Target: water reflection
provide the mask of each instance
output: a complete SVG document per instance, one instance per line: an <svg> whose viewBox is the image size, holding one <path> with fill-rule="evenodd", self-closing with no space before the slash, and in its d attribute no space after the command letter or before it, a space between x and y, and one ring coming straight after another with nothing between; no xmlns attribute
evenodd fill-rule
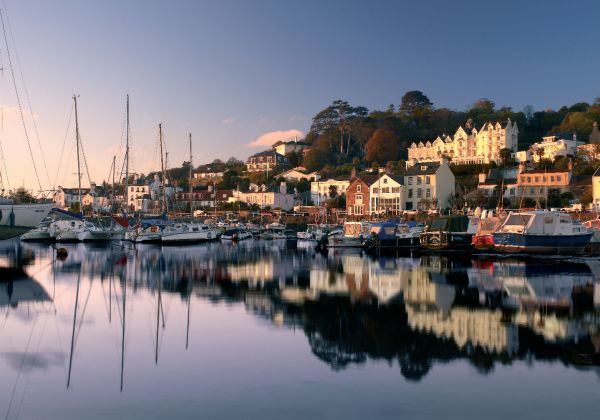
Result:
<svg viewBox="0 0 600 420"><path fill-rule="evenodd" d="M521 360L531 363L539 359L581 369L600 363L600 313L595 310L598 296L597 267L594 261L486 259L434 255L372 258L357 252L316 253L313 249L289 249L283 244L247 241L236 245L219 243L190 247L130 246L91 247L80 244L69 247L69 257L63 261L55 260L53 249L44 245L7 243L1 255L0 308L1 321L0 336L17 341L26 349L3 345L2 356L9 368L24 376L36 369L47 370L57 366L67 369L66 387L73 386L73 373L90 369L79 360L101 340L112 340L119 364L119 390L126 384L127 363L138 356L132 351L141 345L128 340L131 330L147 327L146 344L151 343L156 365L166 347L171 357L190 347L190 324L202 322L202 315L192 309L199 302L232 306L241 303L252 317L274 327L303 331L313 356L336 371L382 359L397 369L406 380L421 381L437 364L463 359L483 374L489 374L497 364L508 365ZM60 345L38 352L29 346L38 322L56 322L69 337L59 337ZM108 320L113 336L91 337L84 330ZM185 344L165 342L167 328L185 329ZM224 334L243 334L244 327L230 327L220 320ZM169 313L179 308L184 323L169 323ZM13 330L8 327L15 319L20 322ZM13 390L19 388L18 378Z"/></svg>

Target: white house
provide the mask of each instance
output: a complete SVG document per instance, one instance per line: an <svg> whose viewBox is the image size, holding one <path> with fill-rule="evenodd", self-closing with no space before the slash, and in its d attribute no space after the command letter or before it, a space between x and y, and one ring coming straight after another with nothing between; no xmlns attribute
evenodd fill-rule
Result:
<svg viewBox="0 0 600 420"><path fill-rule="evenodd" d="M285 182L282 182L278 191L268 188L264 185L260 186L252 185L250 192L233 191L233 195L227 200L230 202L244 202L250 205L257 205L262 208L265 207L269 207L273 209L279 208L285 211L289 211L293 209L295 204L294 194L288 194Z"/></svg>
<svg viewBox="0 0 600 420"><path fill-rule="evenodd" d="M65 209L72 206L79 201L79 192L78 188L63 188L60 185L53 195L53 202L56 207ZM82 188L81 191L82 202L84 201L84 197L88 194L93 195L95 189L91 188ZM82 205L86 205L85 201Z"/></svg>
<svg viewBox="0 0 600 420"><path fill-rule="evenodd" d="M404 178L400 175L383 174L377 181L370 185L370 212L372 215L377 214L387 214L398 215L405 207L405 197Z"/></svg>
<svg viewBox="0 0 600 420"><path fill-rule="evenodd" d="M446 161L442 159L442 162L423 162L417 163L413 161L411 166L407 168L404 178L404 183L406 190L406 199L405 210L411 210L431 208L443 209L449 206L448 199L455 193L455 178Z"/></svg>
<svg viewBox="0 0 600 420"><path fill-rule="evenodd" d="M600 210L600 168L598 168L595 172L592 177L592 191L593 199L592 204L595 210Z"/></svg>
<svg viewBox="0 0 600 420"><path fill-rule="evenodd" d="M345 195L346 191L350 184L350 180L342 180L328 179L326 180L317 180L311 183L311 199L314 204L318 205L322 204L326 201L331 198L331 191L334 189L337 195Z"/></svg>
<svg viewBox="0 0 600 420"><path fill-rule="evenodd" d="M469 119L465 127L459 127L453 137L449 135L440 137L430 141L414 143L408 148L408 155L409 161L424 162L439 162L443 159L448 159L453 164L480 164L493 162L500 163L500 150L508 149L515 153L518 148L518 126L509 119L505 123L495 122L486 122L478 131Z"/></svg>
<svg viewBox="0 0 600 420"><path fill-rule="evenodd" d="M289 153L294 152L302 152L305 148L309 146L308 143L296 140L285 142L281 141L277 142L273 145L273 149L279 154L285 156Z"/></svg>
<svg viewBox="0 0 600 420"><path fill-rule="evenodd" d="M553 161L558 156L564 156L571 155L573 156L577 153L578 147L584 145L584 142L579 141L576 139L576 135L574 135L572 140L561 138L557 136L549 136L543 137L542 141L531 145L530 149L533 161L538 162L542 159L547 159Z"/></svg>

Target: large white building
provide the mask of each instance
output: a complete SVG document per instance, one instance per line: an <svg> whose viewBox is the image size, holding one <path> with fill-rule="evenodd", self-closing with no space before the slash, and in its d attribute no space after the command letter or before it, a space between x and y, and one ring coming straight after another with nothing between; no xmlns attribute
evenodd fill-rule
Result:
<svg viewBox="0 0 600 420"><path fill-rule="evenodd" d="M532 144L530 148L531 153L531 157L534 162L538 162L542 159L545 159L553 161L558 156L576 155L578 151L578 147L584 145L585 143L577 140L575 134L572 140L561 138L557 136L549 136L543 137L542 141Z"/></svg>
<svg viewBox="0 0 600 420"><path fill-rule="evenodd" d="M424 142L412 143L408 150L409 161L424 162L440 161L445 158L453 164L486 164L491 162L500 163L500 151L507 148L516 153L518 146L518 128L516 123L508 119L506 123L495 122L486 122L478 131L469 120L465 127L459 127L454 136L438 136L435 140Z"/></svg>
<svg viewBox="0 0 600 420"><path fill-rule="evenodd" d="M267 188L265 185L260 186L252 185L250 191L246 192L237 191L233 191L233 195L227 200L230 202L244 202L250 205L256 205L262 208L267 207L274 209L278 208L287 211L293 210L295 203L295 199L294 194L289 194L286 192L287 186L283 181L280 185L279 191Z"/></svg>

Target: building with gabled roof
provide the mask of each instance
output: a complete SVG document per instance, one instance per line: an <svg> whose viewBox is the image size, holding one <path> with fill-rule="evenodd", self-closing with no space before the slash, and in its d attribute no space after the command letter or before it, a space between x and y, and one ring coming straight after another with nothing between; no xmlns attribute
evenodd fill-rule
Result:
<svg viewBox="0 0 600 420"><path fill-rule="evenodd" d="M349 182L351 182L346 190L346 213L349 218L360 218L370 214L370 186L377 181L379 177L376 175L372 175L368 174L364 175L355 175Z"/></svg>
<svg viewBox="0 0 600 420"><path fill-rule="evenodd" d="M394 175L383 173L370 187L370 214L375 215L399 215L405 207L405 196L404 177L401 175Z"/></svg>
<svg viewBox="0 0 600 420"><path fill-rule="evenodd" d="M406 199L405 210L426 210L431 208L442 209L449 207L449 198L455 193L455 178L446 161L443 158L441 162L410 162L413 164L408 167L404 176L404 183L406 190Z"/></svg>
<svg viewBox="0 0 600 420"><path fill-rule="evenodd" d="M268 150L266 151L260 152L248 157L246 164L247 170L249 172L258 172L271 171L277 167L284 166L288 164L288 159L283 155L278 153L274 150Z"/></svg>
<svg viewBox="0 0 600 420"><path fill-rule="evenodd" d="M461 125L453 136L443 134L435 139L428 141L413 142L408 149L408 155L409 161L426 162L440 161L445 158L453 164L486 164L491 162L500 163L500 150L507 148L516 153L518 146L518 128L516 123L508 119L505 123L495 122L486 122L478 131L469 120L463 129Z"/></svg>

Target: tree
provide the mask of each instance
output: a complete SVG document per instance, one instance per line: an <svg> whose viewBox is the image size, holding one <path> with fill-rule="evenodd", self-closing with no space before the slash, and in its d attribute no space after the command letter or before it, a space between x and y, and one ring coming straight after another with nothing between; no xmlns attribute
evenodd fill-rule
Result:
<svg viewBox="0 0 600 420"><path fill-rule="evenodd" d="M320 170L328 161L327 154L320 152L319 150L313 149L306 153L303 160L303 163L307 170L311 172L316 170Z"/></svg>
<svg viewBox="0 0 600 420"><path fill-rule="evenodd" d="M399 144L392 131L385 129L378 129L371 137L368 141L366 147L366 160L372 162L384 163L390 160L397 160L400 152Z"/></svg>
<svg viewBox="0 0 600 420"><path fill-rule="evenodd" d="M288 159L289 163L292 167L297 167L301 165L302 163L302 159L303 155L302 152L298 151L293 151L285 155Z"/></svg>
<svg viewBox="0 0 600 420"><path fill-rule="evenodd" d="M512 158L512 150L508 148L504 148L499 151L499 155L502 162L503 166L507 166L511 162Z"/></svg>
<svg viewBox="0 0 600 420"><path fill-rule="evenodd" d="M413 91L409 91L404 94L401 100L401 103L399 107L399 112L404 115L414 117L418 111L427 110L431 110L433 105L427 96L420 91L415 90Z"/></svg>
<svg viewBox="0 0 600 420"><path fill-rule="evenodd" d="M332 199L336 198L338 195L337 186L333 185L330 185L329 188L329 197Z"/></svg>

